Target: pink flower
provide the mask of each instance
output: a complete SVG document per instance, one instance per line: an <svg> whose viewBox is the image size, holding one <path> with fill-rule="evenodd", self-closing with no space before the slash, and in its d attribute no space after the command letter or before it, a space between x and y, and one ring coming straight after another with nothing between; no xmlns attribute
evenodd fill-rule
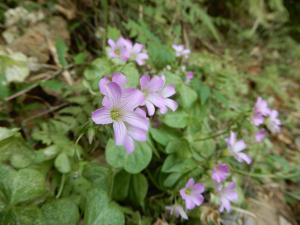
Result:
<svg viewBox="0 0 300 225"><path fill-rule="evenodd" d="M185 203L187 209L192 209L202 204L204 200L204 198L202 194L203 193L205 189L203 185L200 183L195 183L194 179L192 178L190 178L186 184L185 187L180 190L180 194Z"/></svg>
<svg viewBox="0 0 300 225"><path fill-rule="evenodd" d="M281 121L279 120L278 116L278 114L279 116L278 111L274 110L272 110L269 115L269 117L267 121L267 126L270 131L274 134L280 132Z"/></svg>
<svg viewBox="0 0 300 225"><path fill-rule="evenodd" d="M155 76L151 78L147 75L143 75L140 79L140 85L145 97L144 106L145 104L149 115L153 117L155 110L155 106L159 108L161 113L164 114L168 111L168 107L169 108L174 112L177 108L177 103L173 100L169 98L175 94L175 90L174 86L170 85L165 85L165 80L164 76Z"/></svg>
<svg viewBox="0 0 300 225"><path fill-rule="evenodd" d="M229 175L229 168L227 164L222 163L218 165L213 169L212 174L212 179L218 183L220 183L226 179Z"/></svg>
<svg viewBox="0 0 300 225"><path fill-rule="evenodd" d="M92 120L97 124L113 124L114 133L115 141L116 145L123 145L129 154L134 151L134 140L139 141L146 141L148 128L149 128L149 122L145 114L142 110L137 107L143 103L144 99L143 94L139 90L131 88L125 89L121 88L117 82L111 82L102 86L102 92L105 96L102 103L103 107L97 110L92 113Z"/></svg>
<svg viewBox="0 0 300 225"><path fill-rule="evenodd" d="M188 218L188 217L182 206L178 204L173 204L175 205L167 206L166 205L166 210L168 210L169 211L171 215L175 215L177 217L181 217L183 219L187 220Z"/></svg>
<svg viewBox="0 0 300 225"><path fill-rule="evenodd" d="M173 44L173 46L172 46L175 51L176 55L176 57L181 57L188 58L188 57L191 52L189 49L185 49L183 45L177 45Z"/></svg>
<svg viewBox="0 0 300 225"><path fill-rule="evenodd" d="M194 75L194 73L190 71L186 72L186 81L189 81L193 79Z"/></svg>
<svg viewBox="0 0 300 225"><path fill-rule="evenodd" d="M236 202L238 199L238 195L235 189L236 187L236 186L235 182L231 182L226 186L222 186L220 185L217 189L220 200L220 212L223 212L224 210L224 209L228 212L232 211L231 210L231 202Z"/></svg>
<svg viewBox="0 0 300 225"><path fill-rule="evenodd" d="M130 40L127 40L122 37L120 37L116 42L111 39L108 40L108 43L110 47L107 52L109 57L113 59L116 58L121 59L121 60L126 62L129 59L130 51L132 44Z"/></svg>
<svg viewBox="0 0 300 225"><path fill-rule="evenodd" d="M270 108L269 110L267 102L260 97L258 97L254 108L254 112L252 118L252 123L256 126L258 126L264 123L264 118L269 115L270 111Z"/></svg>
<svg viewBox="0 0 300 225"><path fill-rule="evenodd" d="M146 60L148 59L148 55L146 51L144 49L144 45L137 43L136 43L130 48L129 53L129 58L132 60L137 61L135 62L139 65L144 65Z"/></svg>
<svg viewBox="0 0 300 225"><path fill-rule="evenodd" d="M239 162L243 162L244 161L248 164L252 163L251 162L251 158L249 156L242 152L246 147L246 145L244 141L242 140L237 140L237 136L236 133L232 132L231 131L230 136L228 139L224 139L227 141L227 145L230 152Z"/></svg>
<svg viewBox="0 0 300 225"><path fill-rule="evenodd" d="M260 142L266 137L267 133L265 129L260 129L256 134L255 136L256 140L256 142Z"/></svg>

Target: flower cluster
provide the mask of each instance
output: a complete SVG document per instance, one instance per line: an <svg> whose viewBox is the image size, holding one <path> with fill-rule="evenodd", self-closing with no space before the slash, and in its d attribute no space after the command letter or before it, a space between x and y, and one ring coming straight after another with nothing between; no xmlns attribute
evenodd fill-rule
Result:
<svg viewBox="0 0 300 225"><path fill-rule="evenodd" d="M115 58L125 62L130 61L128 60L134 61L139 65L144 65L146 60L148 59L148 55L142 44L138 43L134 43L134 44L129 40L122 37L121 37L116 41L115 41L111 39L108 40L109 47L107 53L110 58L115 59Z"/></svg>
<svg viewBox="0 0 300 225"><path fill-rule="evenodd" d="M123 145L128 153L133 153L135 146L134 141L146 141L149 127L149 119L146 115L146 112L140 107L146 106L149 116L153 116L155 112L155 107L159 108L161 114L167 113L169 107L174 112L177 108L177 103L169 97L175 94L175 88L171 85L166 85L164 76L154 76L151 78L147 74L141 77L140 82L141 90L132 87L126 88L127 80L126 76L121 73L113 73L111 77L105 77L100 80L99 85L100 93L104 95L101 108L92 113L92 120L97 124L105 125L106 124L113 124L114 136L116 145Z"/></svg>
<svg viewBox="0 0 300 225"><path fill-rule="evenodd" d="M187 210L191 210L198 206L199 206L203 203L204 199L203 195L202 194L205 190L204 185L200 183L196 183L193 178L190 178L186 184L184 188L181 189L179 193L180 193L181 198L185 201L185 207ZM173 204L175 205L167 206L166 209L171 213L169 214L174 215L178 218L179 216L183 219L188 219L187 213L186 212L180 204Z"/></svg>
<svg viewBox="0 0 300 225"><path fill-rule="evenodd" d="M253 110L252 121L252 122L255 126L259 128L259 130L256 134L256 140L257 142L261 142L265 137L267 133L267 131L263 128L265 124L265 126L271 133L275 134L279 132L280 132L281 121L279 120L278 115L279 117L278 111L269 108L267 102L260 97L258 97Z"/></svg>
<svg viewBox="0 0 300 225"><path fill-rule="evenodd" d="M191 53L190 49L185 48L183 45L179 45L173 44L173 46L172 46L175 51L176 55L176 57L182 57L186 59L187 59L190 53Z"/></svg>
<svg viewBox="0 0 300 225"><path fill-rule="evenodd" d="M231 212L231 202L234 202L238 200L238 195L235 189L236 185L235 182L229 182L227 185L223 182L228 178L229 174L229 168L227 164L221 163L220 162L212 171L212 178L216 183L216 189L220 204L220 209L219 207L220 212L224 212L224 208L227 212Z"/></svg>

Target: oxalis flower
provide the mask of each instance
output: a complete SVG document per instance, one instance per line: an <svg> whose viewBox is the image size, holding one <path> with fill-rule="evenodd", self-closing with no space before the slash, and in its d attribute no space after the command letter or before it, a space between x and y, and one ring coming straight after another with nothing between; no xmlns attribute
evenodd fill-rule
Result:
<svg viewBox="0 0 300 225"><path fill-rule="evenodd" d="M278 111L274 110L273 109L270 113L266 124L269 130L274 134L280 132L281 121L279 120L278 116L278 114L279 116Z"/></svg>
<svg viewBox="0 0 300 225"><path fill-rule="evenodd" d="M264 123L264 118L269 115L270 111L270 110L268 106L267 102L260 97L258 97L256 103L254 107L254 110L252 118L252 123L256 126L258 126Z"/></svg>
<svg viewBox="0 0 300 225"><path fill-rule="evenodd" d="M169 98L175 94L175 89L173 85L165 85L165 77L163 76L155 76L151 78L147 75L143 75L140 79L140 83L141 89L144 94L145 98L143 105L145 105L150 116L153 116L155 112L155 106L159 108L161 113L164 114L168 111L168 107L169 108L173 111L175 111L178 107L177 103L173 100Z"/></svg>
<svg viewBox="0 0 300 225"><path fill-rule="evenodd" d="M103 91L105 94L105 100L102 101L103 107L97 110L92 113L92 120L97 124L113 124L114 133L115 141L116 145L123 145L129 154L134 151L134 140L139 141L146 141L146 138L149 125L149 122L145 114L141 109L137 108L144 100L143 94L139 91L135 89L126 89L122 90L118 84L114 82L111 82L103 86Z"/></svg>
<svg viewBox="0 0 300 225"><path fill-rule="evenodd" d="M221 185L217 187L217 190L220 202L220 207L219 209L221 213L222 211L223 213L224 209L228 212L232 211L231 210L231 202L236 202L238 199L238 195L236 191L236 186L235 182L230 182L226 187L225 185L223 186Z"/></svg>
<svg viewBox="0 0 300 225"><path fill-rule="evenodd" d="M120 37L117 41L113 41L112 39L107 40L110 47L107 52L109 57L113 59L116 58L117 58L123 61L128 61L130 54L131 47L132 45L130 40L127 40L122 37Z"/></svg>
<svg viewBox="0 0 300 225"><path fill-rule="evenodd" d="M174 44L172 46L175 51L176 55L176 57L181 57L188 58L188 57L191 52L190 50L186 48L182 45L178 45Z"/></svg>
<svg viewBox="0 0 300 225"><path fill-rule="evenodd" d="M185 187L180 190L180 194L185 203L187 209L192 209L202 204L204 200L204 198L202 194L203 193L205 189L203 184L199 183L195 183L194 179L192 178L190 178L186 184Z"/></svg>
<svg viewBox="0 0 300 225"><path fill-rule="evenodd" d="M132 46L132 43L131 46L129 50L129 58L134 61L139 65L144 65L146 60L149 58L147 53L145 49L144 51L144 45L143 45L139 43L136 43Z"/></svg>
<svg viewBox="0 0 300 225"><path fill-rule="evenodd" d="M185 211L182 206L178 204L173 204L175 205L167 206L166 205L166 210L168 210L171 215L175 215L175 217L181 217L183 219L187 220L188 218L188 217Z"/></svg>
<svg viewBox="0 0 300 225"><path fill-rule="evenodd" d="M252 160L251 159L248 155L242 152L247 146L243 140L237 140L237 134L233 132L231 132L229 138L225 139L227 141L227 145L230 153L231 154L240 162L246 161L245 162L248 164L250 164Z"/></svg>
<svg viewBox="0 0 300 225"><path fill-rule="evenodd" d="M212 173L212 179L218 183L220 183L224 181L229 175L229 168L227 164L222 163L218 164L213 170Z"/></svg>

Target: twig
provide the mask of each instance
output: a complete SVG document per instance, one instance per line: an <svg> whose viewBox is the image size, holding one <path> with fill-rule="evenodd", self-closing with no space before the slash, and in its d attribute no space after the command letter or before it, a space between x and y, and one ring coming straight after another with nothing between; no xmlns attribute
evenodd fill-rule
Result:
<svg viewBox="0 0 300 225"><path fill-rule="evenodd" d="M63 107L68 105L70 103L64 103L62 104L61 104L57 106L52 107L47 110L32 116L25 119L24 119L22 123L25 124L29 121L42 116L46 115L59 109Z"/></svg>
<svg viewBox="0 0 300 225"><path fill-rule="evenodd" d="M37 83L33 84L30 86L10 96L6 98L5 97L5 101L9 101L18 97L25 94L33 89L37 87L46 81L47 81L54 78L62 73L63 71L68 69L74 66L75 65L71 65L67 67L66 68L60 69L47 78Z"/></svg>

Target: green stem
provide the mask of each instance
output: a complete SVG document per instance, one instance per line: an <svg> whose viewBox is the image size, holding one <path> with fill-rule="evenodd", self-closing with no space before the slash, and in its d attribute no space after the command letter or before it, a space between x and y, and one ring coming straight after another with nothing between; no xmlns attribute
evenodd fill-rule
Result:
<svg viewBox="0 0 300 225"><path fill-rule="evenodd" d="M59 198L61 195L64 187L65 181L65 174L63 174L61 180L59 190L56 196L56 198Z"/></svg>

